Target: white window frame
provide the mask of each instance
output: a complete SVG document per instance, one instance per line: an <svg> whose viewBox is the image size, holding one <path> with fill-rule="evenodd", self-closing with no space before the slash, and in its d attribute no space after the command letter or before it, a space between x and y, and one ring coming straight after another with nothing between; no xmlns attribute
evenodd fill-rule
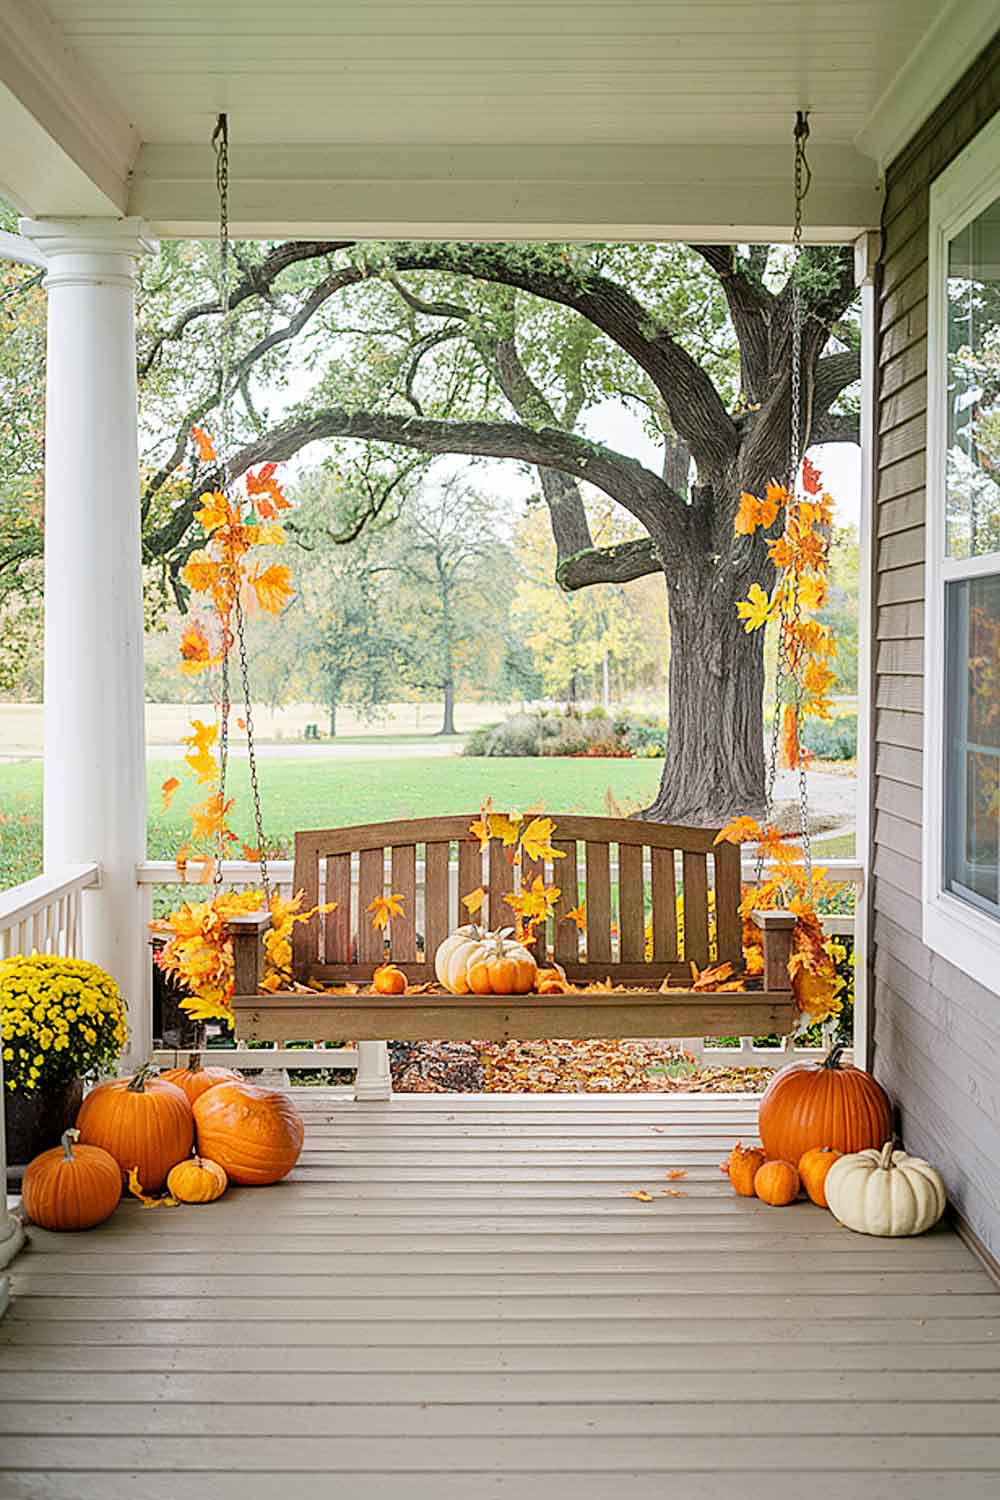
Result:
<svg viewBox="0 0 1000 1500"><path fill-rule="evenodd" d="M945 755L945 591L947 583L1000 572L1000 552L961 560L946 556L947 332L948 243L1000 195L1000 114L996 116L930 186L928 341L928 419L927 423L924 744L922 863L923 942L927 946L992 991L1000 995L1000 921L944 889Z"/></svg>

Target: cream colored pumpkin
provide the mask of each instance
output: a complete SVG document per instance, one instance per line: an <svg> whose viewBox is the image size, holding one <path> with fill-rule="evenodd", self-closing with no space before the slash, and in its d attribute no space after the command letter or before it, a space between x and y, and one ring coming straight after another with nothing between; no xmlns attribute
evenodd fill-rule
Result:
<svg viewBox="0 0 1000 1500"><path fill-rule="evenodd" d="M468 975L470 969L494 957L499 943L505 957L511 958L524 965L530 965L533 976L536 968L534 958L523 945L510 941L510 928L495 934L474 926L463 926L441 943L435 957L435 971L439 982L453 995L467 995L471 991Z"/></svg>
<svg viewBox="0 0 1000 1500"><path fill-rule="evenodd" d="M945 1186L938 1172L927 1161L894 1149L891 1140L880 1150L870 1149L840 1157L829 1170L824 1182L828 1206L839 1221L856 1232L888 1237L910 1236L925 1232L936 1224L944 1212L947 1200Z"/></svg>

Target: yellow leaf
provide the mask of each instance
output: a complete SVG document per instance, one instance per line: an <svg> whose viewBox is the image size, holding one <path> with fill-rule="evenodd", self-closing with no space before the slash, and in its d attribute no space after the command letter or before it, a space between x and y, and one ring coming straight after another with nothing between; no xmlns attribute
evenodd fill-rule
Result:
<svg viewBox="0 0 1000 1500"><path fill-rule="evenodd" d="M744 621L745 632L749 633L765 625L776 613L776 606L758 583L751 583L747 600L738 602L736 606L738 614Z"/></svg>
<svg viewBox="0 0 1000 1500"><path fill-rule="evenodd" d="M128 1173L128 1190L131 1195L137 1198L145 1208L151 1208L179 1206L179 1200L168 1194L158 1198L146 1194L142 1188L137 1167L132 1167Z"/></svg>
<svg viewBox="0 0 1000 1500"><path fill-rule="evenodd" d="M653 1195L643 1190L634 1190L627 1195L631 1198L644 1203L649 1203L654 1201Z"/></svg>
<svg viewBox="0 0 1000 1500"><path fill-rule="evenodd" d="M291 570L286 564L272 564L265 569L254 568L250 575L250 582L253 588L258 602L262 609L275 615L279 614L295 593L291 585Z"/></svg>
<svg viewBox="0 0 1000 1500"><path fill-rule="evenodd" d="M673 1169L667 1173L667 1180L679 1180L685 1178L688 1174L687 1169Z"/></svg>
<svg viewBox="0 0 1000 1500"><path fill-rule="evenodd" d="M367 906L366 911L372 914L372 927L377 930L386 930L391 917L403 915L403 896L399 893L394 893L386 897L378 896Z"/></svg>
<svg viewBox="0 0 1000 1500"><path fill-rule="evenodd" d="M574 921L580 933L585 935L586 931L586 904L584 902L564 914L561 920L570 920Z"/></svg>
<svg viewBox="0 0 1000 1500"><path fill-rule="evenodd" d="M484 903L486 891L484 887L481 886L462 898L462 904L471 916L478 915L481 911Z"/></svg>
<svg viewBox="0 0 1000 1500"><path fill-rule="evenodd" d="M193 591L201 593L210 591L219 581L220 573L219 564L211 558L207 550L199 549L193 552L181 572L182 579Z"/></svg>
<svg viewBox="0 0 1000 1500"><path fill-rule="evenodd" d="M478 840L480 845L480 853L488 849L491 835L490 824L492 805L492 797L488 797L485 802L481 804L480 818L472 823L469 830L470 834Z"/></svg>
<svg viewBox="0 0 1000 1500"><path fill-rule="evenodd" d="M233 519L232 509L224 493L216 491L202 494L200 509L195 512L195 518L208 536L222 526L230 524Z"/></svg>
<svg viewBox="0 0 1000 1500"><path fill-rule="evenodd" d="M521 833L521 846L531 860L553 859L565 857L565 852L552 848L550 841L555 829L554 820L550 818L534 817Z"/></svg>

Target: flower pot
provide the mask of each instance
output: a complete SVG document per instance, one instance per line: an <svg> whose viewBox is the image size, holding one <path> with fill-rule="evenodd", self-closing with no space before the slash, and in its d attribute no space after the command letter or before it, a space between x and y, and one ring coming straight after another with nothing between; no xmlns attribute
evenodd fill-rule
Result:
<svg viewBox="0 0 1000 1500"><path fill-rule="evenodd" d="M7 1091L5 1103L6 1145L9 1168L22 1168L42 1151L58 1145L63 1132L74 1122L83 1099L83 1080L75 1077L62 1085L25 1093Z"/></svg>

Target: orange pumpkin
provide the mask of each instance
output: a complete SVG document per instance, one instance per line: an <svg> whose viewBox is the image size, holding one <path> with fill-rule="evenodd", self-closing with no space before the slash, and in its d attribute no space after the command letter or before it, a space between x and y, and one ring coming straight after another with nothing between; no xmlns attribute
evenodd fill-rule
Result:
<svg viewBox="0 0 1000 1500"><path fill-rule="evenodd" d="M783 1160L766 1161L757 1171L754 1178L754 1194L762 1201L773 1206L785 1206L794 1201L800 1191L800 1179L796 1167L790 1162Z"/></svg>
<svg viewBox="0 0 1000 1500"><path fill-rule="evenodd" d="M386 995L396 995L405 993L407 986L407 980L403 971L393 964L389 963L381 966L375 970L372 981L372 990L376 993Z"/></svg>
<svg viewBox="0 0 1000 1500"><path fill-rule="evenodd" d="M159 1076L182 1089L192 1106L201 1094L220 1083L230 1081L239 1081L241 1075L233 1070L225 1067L212 1065L202 1066L201 1053L196 1052L190 1054L187 1066L174 1068L163 1071Z"/></svg>
<svg viewBox="0 0 1000 1500"><path fill-rule="evenodd" d="M228 1178L221 1165L207 1158L196 1155L174 1165L167 1177L167 1189L172 1196L184 1203L197 1204L215 1201L224 1193L228 1184Z"/></svg>
<svg viewBox="0 0 1000 1500"><path fill-rule="evenodd" d="M502 995L525 994L533 989L537 973L537 964L521 945L507 943L502 935L497 934L468 966L467 979L470 992L481 995L494 994Z"/></svg>
<svg viewBox="0 0 1000 1500"><path fill-rule="evenodd" d="M729 1177L732 1187L737 1194L748 1197L755 1196L754 1181L756 1173L764 1164L766 1159L764 1151L758 1147L745 1148L741 1142L737 1142L723 1168Z"/></svg>
<svg viewBox="0 0 1000 1500"><path fill-rule="evenodd" d="M61 1146L42 1152L28 1164L23 1176L22 1193L24 1206L31 1220L42 1228L57 1231L77 1231L91 1228L107 1219L119 1202L122 1188L121 1169L112 1155L97 1146L75 1145L79 1138L79 1130L71 1129L63 1133Z"/></svg>
<svg viewBox="0 0 1000 1500"><path fill-rule="evenodd" d="M194 1109L199 1151L222 1167L231 1181L244 1185L266 1185L282 1180L294 1166L302 1149L305 1128L299 1112L286 1094L242 1081L222 1084L199 1097Z"/></svg>
<svg viewBox="0 0 1000 1500"><path fill-rule="evenodd" d="M847 1154L879 1146L892 1135L891 1105L884 1090L870 1074L841 1062L843 1048L837 1045L823 1062L798 1063L777 1073L762 1096L759 1114L759 1131L767 1157L797 1162L809 1150L825 1147Z"/></svg>
<svg viewBox="0 0 1000 1500"><path fill-rule="evenodd" d="M113 1156L125 1175L133 1167L138 1169L139 1178L148 1193L161 1189L171 1166L190 1154L194 1138L194 1122L191 1106L185 1094L178 1086L159 1077L151 1077L147 1064L132 1078L114 1079L98 1085L86 1095L76 1121L82 1142L101 1147Z"/></svg>
<svg viewBox="0 0 1000 1500"><path fill-rule="evenodd" d="M838 1160L842 1153L826 1146L807 1151L798 1162L798 1169L803 1188L812 1202L823 1209L828 1207L825 1189L826 1177L834 1162Z"/></svg>

